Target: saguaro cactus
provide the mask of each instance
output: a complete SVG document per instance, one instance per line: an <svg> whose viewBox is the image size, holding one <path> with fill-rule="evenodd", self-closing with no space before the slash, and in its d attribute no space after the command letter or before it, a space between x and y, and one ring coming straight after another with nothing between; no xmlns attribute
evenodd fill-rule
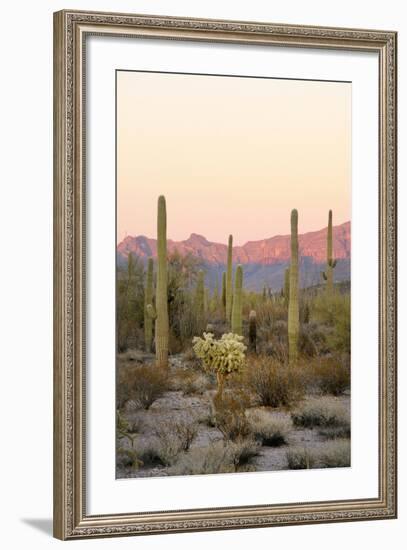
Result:
<svg viewBox="0 0 407 550"><path fill-rule="evenodd" d="M297 362L298 356L299 313L298 288L298 274L299 270L298 265L298 213L295 208L291 213L291 255L289 287L288 327L289 364L293 365Z"/></svg>
<svg viewBox="0 0 407 550"><path fill-rule="evenodd" d="M257 327L256 312L255 310L251 310L249 314L249 348L252 352L256 353L257 333Z"/></svg>
<svg viewBox="0 0 407 550"><path fill-rule="evenodd" d="M204 316L205 308L205 295L204 276L204 272L201 270L199 270L197 280L196 292L195 297L195 302L196 314L198 319L202 320Z"/></svg>
<svg viewBox="0 0 407 550"><path fill-rule="evenodd" d="M148 305L152 304L153 296L153 259L149 257L147 266L146 283L145 287L144 302L145 309L144 310L144 323L145 345L145 349L147 352L151 352L152 343L153 321L152 317L148 309Z"/></svg>
<svg viewBox="0 0 407 550"><path fill-rule="evenodd" d="M155 319L155 334L156 362L158 367L168 367L169 320L168 316L167 281L167 248L166 225L166 204L164 196L159 196L158 201L157 232L157 274L156 297L156 310L151 303L147 306L147 310L151 317Z"/></svg>
<svg viewBox="0 0 407 550"><path fill-rule="evenodd" d="M232 333L242 335L242 298L243 276L243 270L241 265L238 265L236 270L235 279L235 286L233 300L231 325Z"/></svg>
<svg viewBox="0 0 407 550"><path fill-rule="evenodd" d="M222 275L222 291L221 298L223 310L226 315L226 272L223 272Z"/></svg>
<svg viewBox="0 0 407 550"><path fill-rule="evenodd" d="M285 269L284 280L284 289L283 293L285 305L288 306L289 300L290 277L290 269L289 267Z"/></svg>
<svg viewBox="0 0 407 550"><path fill-rule="evenodd" d="M232 271L232 258L233 236L229 235L228 245L227 260L226 288L226 319L230 322L232 311L233 292Z"/></svg>
<svg viewBox="0 0 407 550"><path fill-rule="evenodd" d="M333 292L334 287L333 282L333 271L338 261L333 259L333 246L332 223L332 210L329 210L328 222L327 237L327 264L325 272L323 272L323 277L326 282L326 289L327 293L331 295Z"/></svg>

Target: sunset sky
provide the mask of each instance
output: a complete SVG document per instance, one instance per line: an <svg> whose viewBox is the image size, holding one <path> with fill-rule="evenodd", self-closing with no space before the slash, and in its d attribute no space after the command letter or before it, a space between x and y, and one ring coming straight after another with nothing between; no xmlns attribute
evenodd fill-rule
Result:
<svg viewBox="0 0 407 550"><path fill-rule="evenodd" d="M226 243L230 232L234 237L234 244L242 246L245 242L290 233L290 209L299 209L299 233L320 229L327 224L328 210L333 209L334 226L351 219L351 83L341 83L213 76L131 72L119 71L117 75L117 238L119 243L126 235L156 237L156 209L158 195L165 195L167 203L167 236L175 240L187 239L191 233L199 233L211 241Z"/></svg>

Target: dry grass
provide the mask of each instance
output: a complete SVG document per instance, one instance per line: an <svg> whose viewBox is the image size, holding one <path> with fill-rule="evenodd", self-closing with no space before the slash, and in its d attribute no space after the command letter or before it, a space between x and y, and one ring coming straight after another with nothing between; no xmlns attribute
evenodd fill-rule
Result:
<svg viewBox="0 0 407 550"><path fill-rule="evenodd" d="M350 466L351 454L350 441L346 439L340 439L333 441L329 441L322 446L314 449L303 447L296 447L289 449L286 453L286 457L289 469L331 468L346 467Z"/></svg>
<svg viewBox="0 0 407 550"><path fill-rule="evenodd" d="M287 439L289 434L292 429L292 424L289 419L275 416L268 412L263 410L257 410L255 411L248 411L248 419L253 434L257 440L261 441L262 445L276 447L287 443Z"/></svg>
<svg viewBox="0 0 407 550"><path fill-rule="evenodd" d="M327 428L346 428L350 426L350 415L346 408L338 401L334 398L330 397L322 397L320 398L314 398L304 403L291 414L294 425L306 428L312 428L316 427L324 429Z"/></svg>
<svg viewBox="0 0 407 550"><path fill-rule="evenodd" d="M234 442L228 442L218 441L206 447L196 447L181 455L176 464L174 464L170 470L170 474L175 475L197 475L248 471L252 469L250 463L251 459L257 455L259 450L259 446L254 440L250 439L241 439Z"/></svg>

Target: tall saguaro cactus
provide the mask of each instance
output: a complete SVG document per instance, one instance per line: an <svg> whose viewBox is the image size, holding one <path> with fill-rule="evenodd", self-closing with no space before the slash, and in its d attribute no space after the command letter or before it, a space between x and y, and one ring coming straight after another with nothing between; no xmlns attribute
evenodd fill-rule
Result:
<svg viewBox="0 0 407 550"><path fill-rule="evenodd" d="M290 269L289 267L285 269L284 280L284 289L283 293L285 305L288 306L289 300L290 277Z"/></svg>
<svg viewBox="0 0 407 550"><path fill-rule="evenodd" d="M232 258L233 250L232 252L233 242L233 236L229 235L228 245L227 260L226 286L226 319L230 322L232 311L233 293L232 270Z"/></svg>
<svg viewBox="0 0 407 550"><path fill-rule="evenodd" d="M326 290L329 295L332 295L334 287L333 282L333 271L338 261L333 259L333 243L332 220L332 210L329 210L328 222L327 237L327 264L325 272L323 272L323 276L326 281Z"/></svg>
<svg viewBox="0 0 407 550"><path fill-rule="evenodd" d="M149 257L147 266L146 283L145 287L144 302L145 309L144 310L144 323L145 345L145 350L150 353L152 344L153 320L148 308L149 304L152 304L153 296L153 259Z"/></svg>
<svg viewBox="0 0 407 550"><path fill-rule="evenodd" d="M222 275L222 291L221 296L222 306L224 314L226 314L226 272L223 272Z"/></svg>
<svg viewBox="0 0 407 550"><path fill-rule="evenodd" d="M291 213L291 252L289 296L288 317L288 334L289 356L289 364L294 366L297 361L298 357L299 314L298 285L299 274L298 253L298 213L295 208Z"/></svg>
<svg viewBox="0 0 407 550"><path fill-rule="evenodd" d="M204 273L201 269L198 273L197 282L195 300L196 316L197 314L198 319L202 320L204 316L205 308L205 294L204 277Z"/></svg>
<svg viewBox="0 0 407 550"><path fill-rule="evenodd" d="M236 270L235 279L235 286L233 300L231 321L231 325L232 333L242 335L242 298L243 276L243 270L241 265L238 265Z"/></svg>
<svg viewBox="0 0 407 550"><path fill-rule="evenodd" d="M159 196L158 201L157 230L157 274L156 297L156 310L150 303L147 307L148 312L155 321L155 334L156 356L157 367L168 367L169 320L168 315L167 280L167 248L166 225L166 202L164 196Z"/></svg>

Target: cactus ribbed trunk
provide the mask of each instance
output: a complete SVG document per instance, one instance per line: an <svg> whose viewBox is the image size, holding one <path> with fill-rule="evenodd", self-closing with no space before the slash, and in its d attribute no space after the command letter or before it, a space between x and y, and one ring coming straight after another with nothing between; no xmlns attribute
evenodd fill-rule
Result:
<svg viewBox="0 0 407 550"><path fill-rule="evenodd" d="M168 367L168 352L169 330L168 308L167 289L167 248L166 225L166 204L164 196L160 196L158 200L157 235L157 275L156 298L156 308L155 335L156 354L157 366L164 367Z"/></svg>
<svg viewBox="0 0 407 550"><path fill-rule="evenodd" d="M233 299L232 312L231 329L234 334L242 335L242 298L243 276L243 270L241 265L238 265L236 270L235 281L235 286Z"/></svg>
<svg viewBox="0 0 407 550"><path fill-rule="evenodd" d="M195 300L195 306L197 318L201 321L203 320L205 311L205 295L204 276L204 272L200 269L198 273L197 282Z"/></svg>
<svg viewBox="0 0 407 550"><path fill-rule="evenodd" d="M226 318L229 322L231 319L232 310L233 294L232 268L232 255L233 239L232 235L229 235L228 245L227 260L226 288Z"/></svg>
<svg viewBox="0 0 407 550"><path fill-rule="evenodd" d="M334 286L333 285L333 271L336 264L333 258L333 247L332 224L332 210L329 210L328 226L327 233L327 255L326 278L326 289L328 294L332 296Z"/></svg>
<svg viewBox="0 0 407 550"><path fill-rule="evenodd" d="M256 311L252 310L251 309L249 316L249 348L252 352L256 353L257 333L257 328Z"/></svg>
<svg viewBox="0 0 407 550"><path fill-rule="evenodd" d="M152 344L153 322L151 315L148 310L148 305L152 304L153 296L153 259L149 257L147 267L146 282L144 300L144 323L145 345L145 349L147 352L151 352Z"/></svg>
<svg viewBox="0 0 407 550"><path fill-rule="evenodd" d="M221 296L223 311L226 316L226 272L223 272L222 275L222 294Z"/></svg>
<svg viewBox="0 0 407 550"><path fill-rule="evenodd" d="M284 293L283 291L285 305L288 306L289 302L289 298L290 278L290 269L289 267L285 269L284 284Z"/></svg>
<svg viewBox="0 0 407 550"><path fill-rule="evenodd" d="M294 209L291 213L291 252L289 296L288 319L288 334L289 356L289 365L295 365L298 359L298 346L299 324L299 312L298 289L298 274L299 270L298 259L298 212Z"/></svg>

